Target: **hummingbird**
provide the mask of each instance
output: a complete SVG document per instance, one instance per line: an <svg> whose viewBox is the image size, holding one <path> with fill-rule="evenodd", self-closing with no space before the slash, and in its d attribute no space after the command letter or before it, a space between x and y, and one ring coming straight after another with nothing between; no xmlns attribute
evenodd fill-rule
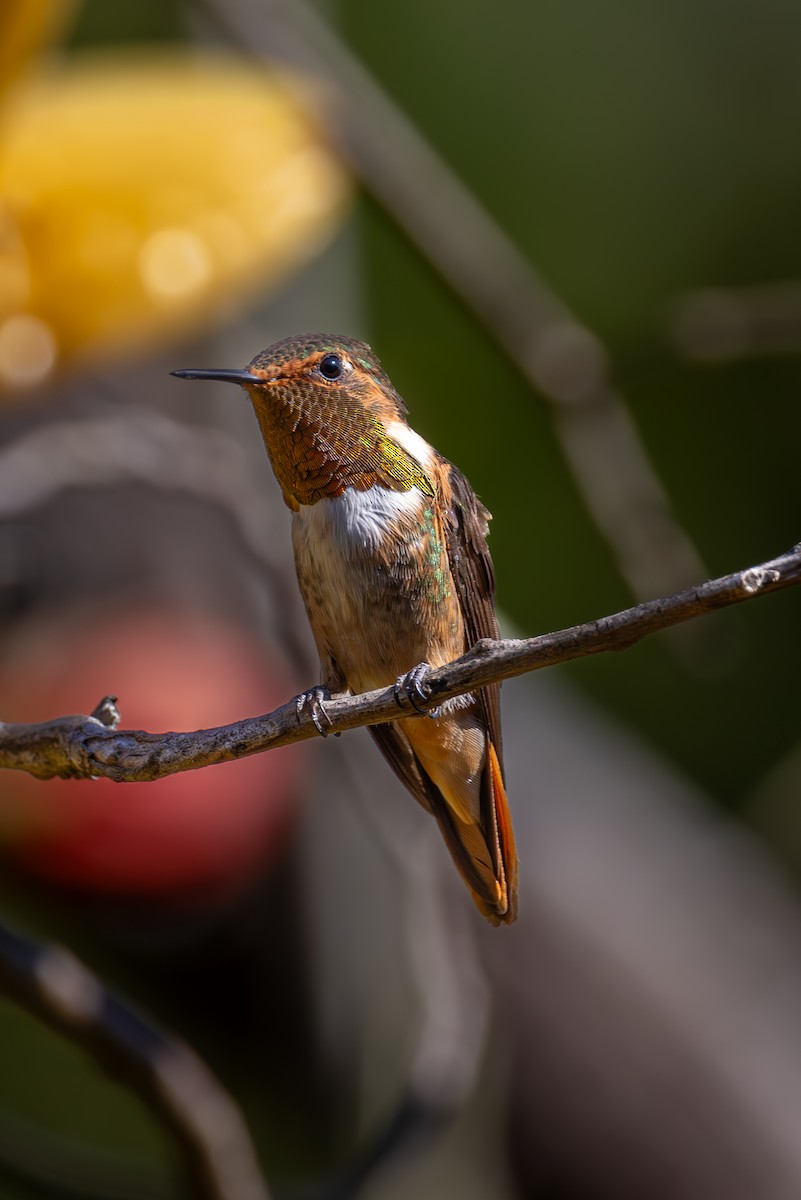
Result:
<svg viewBox="0 0 801 1200"><path fill-rule="evenodd" d="M299 697L299 707L308 701L317 730L324 734L325 699L394 685L414 708L426 694L422 680L428 667L441 667L465 653L477 640L499 637L494 605L495 577L486 539L490 514L475 495L465 476L408 425L406 407L369 345L346 336L309 333L284 339L257 354L245 369L190 369L171 372L181 378L225 381L241 385L250 397L274 473L291 514L291 531L297 577L320 660L321 684ZM512 923L517 913L517 854L504 784L499 684L449 700L425 716L410 713L369 730L380 751L413 797L435 818L456 867L481 913L494 925Z"/></svg>

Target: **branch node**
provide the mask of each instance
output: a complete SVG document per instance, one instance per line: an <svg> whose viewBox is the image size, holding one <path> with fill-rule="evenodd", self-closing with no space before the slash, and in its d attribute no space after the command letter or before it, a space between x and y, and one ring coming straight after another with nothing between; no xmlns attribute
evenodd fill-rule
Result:
<svg viewBox="0 0 801 1200"><path fill-rule="evenodd" d="M110 729L116 729L121 719L121 715L117 707L118 697L110 694L103 697L91 712L90 716L101 723L101 724Z"/></svg>
<svg viewBox="0 0 801 1200"><path fill-rule="evenodd" d="M760 591L768 584L777 582L781 577L779 570L762 567L753 567L741 573L741 581L743 589L749 594L754 594Z"/></svg>
<svg viewBox="0 0 801 1200"><path fill-rule="evenodd" d="M474 644L469 653L470 657L480 658L492 655L497 649L498 643L495 639L487 638L483 638Z"/></svg>
<svg viewBox="0 0 801 1200"><path fill-rule="evenodd" d="M56 945L44 947L35 971L37 982L43 996L54 1011L70 1022L81 1025L96 1020L102 1006L102 989L97 980L72 954Z"/></svg>

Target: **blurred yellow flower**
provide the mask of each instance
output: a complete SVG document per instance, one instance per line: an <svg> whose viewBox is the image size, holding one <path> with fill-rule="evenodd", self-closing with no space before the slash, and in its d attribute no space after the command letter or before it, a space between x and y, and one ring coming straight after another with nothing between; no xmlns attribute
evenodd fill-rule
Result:
<svg viewBox="0 0 801 1200"><path fill-rule="evenodd" d="M63 360L116 352L189 330L200 319L228 309L241 294L270 288L322 247L341 221L349 194L347 173L326 145L315 116L313 88L285 75L264 72L240 61L172 54L168 56L80 58L23 80L5 94L0 119L0 388L37 383Z"/></svg>

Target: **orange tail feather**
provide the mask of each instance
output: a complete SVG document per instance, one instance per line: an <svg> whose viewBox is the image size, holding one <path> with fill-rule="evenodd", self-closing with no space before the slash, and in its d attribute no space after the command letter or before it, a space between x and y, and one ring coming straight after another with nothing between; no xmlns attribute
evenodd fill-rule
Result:
<svg viewBox="0 0 801 1200"><path fill-rule="evenodd" d="M497 914L496 923L510 924L516 919L518 910L518 860L512 823L502 773L494 745L489 741L487 770L490 795L490 813L489 829L495 831L497 847L496 873L504 895L505 912ZM492 920L491 914L485 914Z"/></svg>
<svg viewBox="0 0 801 1200"><path fill-rule="evenodd" d="M432 811L456 867L469 889L479 911L494 925L511 924L517 917L518 862L510 814L500 765L494 746L487 741L487 758L482 785L482 823L462 821L433 782L424 775Z"/></svg>

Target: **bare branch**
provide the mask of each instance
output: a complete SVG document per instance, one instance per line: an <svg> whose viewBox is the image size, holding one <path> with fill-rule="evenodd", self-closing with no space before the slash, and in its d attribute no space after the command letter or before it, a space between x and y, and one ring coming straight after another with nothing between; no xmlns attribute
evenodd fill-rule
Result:
<svg viewBox="0 0 801 1200"><path fill-rule="evenodd" d="M199 1200L268 1200L268 1191L260 1173L255 1155L239 1109L188 1045L154 1027L105 988L99 979L68 951L58 945L41 945L0 925L0 994L23 1006L30 1013L83 1049L95 1062L144 1101L164 1129L170 1132L179 1148L190 1187L188 1194Z"/></svg>
<svg viewBox="0 0 801 1200"><path fill-rule="evenodd" d="M23 770L39 778L103 776L119 782L150 781L182 771L220 763L298 742L317 735L310 706L293 699L269 714L206 730L159 734L110 728L116 713L112 698L106 697L94 711L101 716L69 716L38 724L0 724L0 767ZM430 670L424 681L429 695L419 707L430 710L447 699L488 684L592 654L627 648L649 635L705 614L801 583L801 543L791 551L775 559L658 600L649 601L595 621L533 638L479 642L469 653L445 667ZM391 686L358 696L330 699L325 706L331 734L398 718L401 707L405 715L414 715Z"/></svg>

